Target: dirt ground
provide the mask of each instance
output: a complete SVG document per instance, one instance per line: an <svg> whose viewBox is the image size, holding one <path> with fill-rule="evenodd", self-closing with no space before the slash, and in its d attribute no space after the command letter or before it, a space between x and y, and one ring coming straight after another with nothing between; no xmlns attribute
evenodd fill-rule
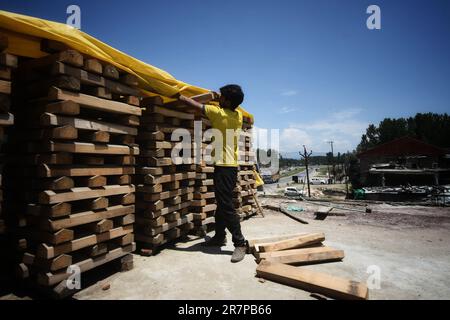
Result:
<svg viewBox="0 0 450 320"><path fill-rule="evenodd" d="M369 299L450 299L450 208L409 207L382 205L371 205L372 213L362 213L351 211L339 210L346 216L331 216L322 221L314 220L314 213L320 206L299 201L291 202L285 204L304 208L304 212L296 213L310 223L302 224L278 212L266 210L266 218L254 217L242 223L244 233L248 239L306 232L324 232L326 237L325 244L346 251L344 261L304 267L366 283L374 270L379 271L380 289L370 289ZM221 250L200 247L203 238L191 237L188 241L171 246L152 258L135 255L135 266L133 270L116 274L76 294L75 299L313 299L308 292L268 281L264 281L255 277L256 264L252 256L248 255L242 263L234 264L229 262L233 247L229 244ZM278 204L286 200L261 198L262 203ZM108 290L101 290L107 284L111 285Z"/></svg>

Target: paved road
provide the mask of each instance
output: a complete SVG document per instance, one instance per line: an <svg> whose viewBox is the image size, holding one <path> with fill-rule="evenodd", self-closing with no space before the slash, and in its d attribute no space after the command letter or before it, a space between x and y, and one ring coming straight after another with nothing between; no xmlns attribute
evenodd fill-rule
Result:
<svg viewBox="0 0 450 320"><path fill-rule="evenodd" d="M292 181L292 176L297 175L298 175L300 181L301 179L306 180L306 170L300 173L291 175L281 178L280 178L279 182L270 184L265 184L264 187L264 191L268 193L275 193L276 189L277 189L277 185L280 185L280 187L285 187L287 183ZM314 176L316 172L315 169L319 167L317 166L313 166L309 168L309 174L310 178Z"/></svg>

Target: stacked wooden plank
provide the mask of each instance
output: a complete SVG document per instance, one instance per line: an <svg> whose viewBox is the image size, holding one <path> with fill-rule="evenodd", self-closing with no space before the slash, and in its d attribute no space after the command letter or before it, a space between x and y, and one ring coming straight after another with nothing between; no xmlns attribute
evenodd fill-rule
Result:
<svg viewBox="0 0 450 320"><path fill-rule="evenodd" d="M214 229L215 221L215 211L217 207L214 190L214 167L212 161L206 161L203 157L201 164L197 164L196 169L197 172L194 196L194 200L192 201L191 210L194 216L194 226L193 233L198 236L203 236ZM204 135L205 131L211 128L211 124L210 121L203 117L198 117L197 121L202 121L202 142L203 142L201 151L203 155L207 155L207 150L205 150L207 146L207 142L211 142L210 138Z"/></svg>
<svg viewBox="0 0 450 320"><path fill-rule="evenodd" d="M137 162L136 182L137 186L136 235L141 254L148 255L155 254L165 244L188 234L193 227L193 215L189 210L193 198L196 173L196 168L192 160L193 152L192 145L194 122L194 115L166 107L160 97L146 98L142 100L143 114L139 129L138 140L141 152ZM173 160L172 154L179 147L190 151L179 162ZM184 129L189 135L179 141L172 138L172 133L178 129ZM176 153L183 156L182 152Z"/></svg>
<svg viewBox="0 0 450 320"><path fill-rule="evenodd" d="M47 288L63 283L68 276L67 267L76 265L84 272L129 254L135 250L133 229L135 206L135 186L131 183L134 172L135 156L139 154L139 149L135 144L141 109L136 77L124 73L112 66L82 55L50 41L44 41L43 48L52 53L41 58L20 61L17 71L17 96L12 104L16 117L16 123L9 137L8 145L8 214L15 219L15 234L24 251L23 259L18 268L20 276Z"/></svg>
<svg viewBox="0 0 450 320"><path fill-rule="evenodd" d="M10 281L9 276L12 263L11 262L12 251L10 247L7 235L7 222L4 201L4 187L3 170L5 159L5 154L3 154L3 145L7 140L6 129L14 124L14 117L11 111L12 73L17 66L18 61L17 57L6 52L9 44L8 42L8 38L0 33L0 274L0 287L9 282Z"/></svg>
<svg viewBox="0 0 450 320"><path fill-rule="evenodd" d="M254 174L255 157L252 144L252 127L249 119L244 118L243 129L240 135L238 145L239 143L239 169L237 185L234 191L234 201L235 207L242 220L256 214L257 210L256 204L254 198L256 195L256 182Z"/></svg>
<svg viewBox="0 0 450 320"><path fill-rule="evenodd" d="M253 240L248 241L250 249L259 264L256 270L257 276L304 290L325 295L331 298L340 299L368 299L368 289L365 284L307 269L300 266L322 263L340 261L344 258L344 252L341 250L333 249L322 244L326 236L322 233L313 233L311 234L301 234Z"/></svg>
<svg viewBox="0 0 450 320"><path fill-rule="evenodd" d="M13 125L14 121L14 117L12 113L10 113L11 99L11 82L12 70L17 67L17 57L10 54L5 51L8 47L8 38L0 33L0 147L6 139L5 132L6 127ZM4 155L0 153L0 236L4 235L6 231L6 224L2 206L3 202L2 177L4 161Z"/></svg>

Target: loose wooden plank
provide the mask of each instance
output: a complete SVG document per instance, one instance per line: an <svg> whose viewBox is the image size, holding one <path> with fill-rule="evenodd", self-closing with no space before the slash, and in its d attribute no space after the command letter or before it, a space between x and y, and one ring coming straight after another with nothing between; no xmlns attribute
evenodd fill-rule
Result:
<svg viewBox="0 0 450 320"><path fill-rule="evenodd" d="M98 188L80 187L76 188L72 188L69 192L65 192L57 193L53 191L49 190L42 191L39 195L39 203L44 204L54 204L62 202L67 202L80 200L93 198L104 197L121 194L129 193L135 191L135 187L133 185L129 186L111 185L113 186L106 186Z"/></svg>
<svg viewBox="0 0 450 320"><path fill-rule="evenodd" d="M140 108L136 107L123 103L99 98L79 93L75 93L57 88L53 87L49 89L48 98L52 100L70 100L77 103L86 108L107 112L122 114L127 114L140 116L142 112Z"/></svg>
<svg viewBox="0 0 450 320"><path fill-rule="evenodd" d="M278 251L263 253L259 253L255 255L258 261L265 259L269 261L295 265L328 262L334 261L338 261L343 259L345 255L343 250L338 250L328 247L322 246L324 247L319 247L307 248L288 250Z"/></svg>
<svg viewBox="0 0 450 320"><path fill-rule="evenodd" d="M323 294L329 297L337 299L351 299L364 300L368 299L369 292L367 286L362 283L341 278L319 272L308 270L307 269L263 260L259 264L256 270L258 276L270 280L311 292Z"/></svg>
<svg viewBox="0 0 450 320"><path fill-rule="evenodd" d="M277 251L296 248L300 248L314 244L320 243L325 240L325 235L322 233L314 233L312 234L308 234L296 237L291 239L281 240L276 242L270 243L261 243L257 245L258 251L262 252Z"/></svg>

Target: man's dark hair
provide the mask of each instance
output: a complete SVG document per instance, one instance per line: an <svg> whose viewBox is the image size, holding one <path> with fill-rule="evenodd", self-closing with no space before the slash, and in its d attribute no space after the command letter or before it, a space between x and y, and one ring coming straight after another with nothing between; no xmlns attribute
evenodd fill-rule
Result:
<svg viewBox="0 0 450 320"><path fill-rule="evenodd" d="M222 95L230 104L230 108L234 110L243 102L244 98L244 94L241 87L238 85L232 84L230 84L220 88L221 97Z"/></svg>

